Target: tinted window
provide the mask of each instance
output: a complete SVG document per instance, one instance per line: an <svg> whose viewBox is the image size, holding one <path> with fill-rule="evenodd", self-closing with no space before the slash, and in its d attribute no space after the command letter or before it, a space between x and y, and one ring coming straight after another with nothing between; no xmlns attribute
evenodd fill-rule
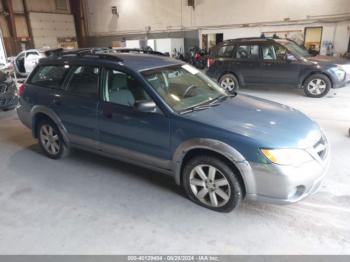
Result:
<svg viewBox="0 0 350 262"><path fill-rule="evenodd" d="M35 72L32 78L30 79L29 83L40 86L44 87L53 88L60 88L67 73L69 69L69 65L50 65L48 66L40 66Z"/></svg>
<svg viewBox="0 0 350 262"><path fill-rule="evenodd" d="M238 59L247 60L258 60L259 58L259 46L257 45L240 45L239 47L238 45L235 51L234 57Z"/></svg>
<svg viewBox="0 0 350 262"><path fill-rule="evenodd" d="M121 105L133 107L137 103L143 101L150 101L151 99L140 84L132 77L126 73L114 70L106 70L104 75L103 88L103 99L104 101Z"/></svg>
<svg viewBox="0 0 350 262"><path fill-rule="evenodd" d="M89 66L80 66L75 68L74 67L68 86L68 90L72 93L77 95L90 96L97 96L98 94L99 67Z"/></svg>
<svg viewBox="0 0 350 262"><path fill-rule="evenodd" d="M222 46L218 51L218 56L221 57L230 57L232 56L232 52L234 47L233 45L230 45L226 46Z"/></svg>

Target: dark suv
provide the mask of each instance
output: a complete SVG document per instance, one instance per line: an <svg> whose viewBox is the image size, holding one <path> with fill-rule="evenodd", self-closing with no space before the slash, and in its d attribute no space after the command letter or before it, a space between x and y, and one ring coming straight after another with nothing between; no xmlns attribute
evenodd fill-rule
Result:
<svg viewBox="0 0 350 262"><path fill-rule="evenodd" d="M159 56L140 54L93 54L85 50L74 53L70 52L42 59L25 84L19 88L20 104L17 108L18 115L22 122L32 130L33 137L37 138L44 153L50 158L57 159L67 154L70 148L75 147L143 166L173 176L177 184L182 185L191 200L210 209L227 212L237 206L243 198L280 203L294 203L318 190L329 166L330 153L327 139L317 124L295 109L279 104L245 95L229 95L213 81L197 69L181 61Z"/></svg>
<svg viewBox="0 0 350 262"><path fill-rule="evenodd" d="M310 97L323 97L329 92L330 88L335 88L344 87L350 80L350 61L345 59L325 56L312 56L304 49L291 40L275 38L246 38L238 39L228 40L218 45L212 49L208 61L208 68L207 75L217 80L224 89L231 92L236 91L243 86L286 86L290 87L303 88L306 95Z"/></svg>

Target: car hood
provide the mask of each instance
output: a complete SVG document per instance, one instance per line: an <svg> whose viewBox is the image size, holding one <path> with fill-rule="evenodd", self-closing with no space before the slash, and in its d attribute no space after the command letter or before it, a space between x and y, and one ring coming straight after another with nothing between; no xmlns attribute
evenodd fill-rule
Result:
<svg viewBox="0 0 350 262"><path fill-rule="evenodd" d="M236 136L243 136L252 140L260 147L273 148L307 148L312 146L320 139L321 135L320 129L316 123L299 111L288 106L255 97L244 95L240 95L227 99L219 105L204 110L191 112L184 115L184 117L191 120L214 128L218 128L232 133Z"/></svg>
<svg viewBox="0 0 350 262"><path fill-rule="evenodd" d="M324 56L318 55L318 56L307 58L307 60L312 62L316 62L320 64L334 64L341 65L350 64L350 61L347 59L342 58L340 57L328 56Z"/></svg>

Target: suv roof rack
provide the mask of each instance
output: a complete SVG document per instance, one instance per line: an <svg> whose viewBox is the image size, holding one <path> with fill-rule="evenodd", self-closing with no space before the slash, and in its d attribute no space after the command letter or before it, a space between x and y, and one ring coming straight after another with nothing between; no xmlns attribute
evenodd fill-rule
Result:
<svg viewBox="0 0 350 262"><path fill-rule="evenodd" d="M107 49L106 53L134 53L147 54L163 56L166 56L166 54L160 52L147 49L137 48L113 48L111 49Z"/></svg>
<svg viewBox="0 0 350 262"><path fill-rule="evenodd" d="M120 62L124 60L120 58L119 57L108 52L111 49L107 48L85 48L70 50L64 50L63 48L59 48L57 49L52 49L45 52L45 55L49 58L55 58L70 57L74 56L79 57L90 56L88 57L94 56L97 58L105 59L116 60Z"/></svg>

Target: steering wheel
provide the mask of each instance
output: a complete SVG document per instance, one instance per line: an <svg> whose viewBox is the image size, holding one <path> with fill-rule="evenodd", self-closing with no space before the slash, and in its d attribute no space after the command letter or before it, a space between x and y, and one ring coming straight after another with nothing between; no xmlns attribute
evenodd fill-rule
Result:
<svg viewBox="0 0 350 262"><path fill-rule="evenodd" d="M197 88L197 86L195 85L189 85L191 86L187 87L183 95L184 98L188 97L187 96L193 88Z"/></svg>

